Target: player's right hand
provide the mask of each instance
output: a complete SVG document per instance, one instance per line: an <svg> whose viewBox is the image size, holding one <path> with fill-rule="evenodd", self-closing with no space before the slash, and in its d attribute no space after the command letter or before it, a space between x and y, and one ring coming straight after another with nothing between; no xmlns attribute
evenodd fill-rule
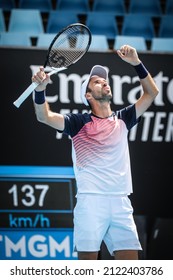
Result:
<svg viewBox="0 0 173 280"><path fill-rule="evenodd" d="M42 67L40 67L38 72L32 76L32 82L34 82L38 83L38 85L35 90L37 91L41 91L45 90L48 83L50 83L50 79L49 75L44 72L44 67L40 66Z"/></svg>

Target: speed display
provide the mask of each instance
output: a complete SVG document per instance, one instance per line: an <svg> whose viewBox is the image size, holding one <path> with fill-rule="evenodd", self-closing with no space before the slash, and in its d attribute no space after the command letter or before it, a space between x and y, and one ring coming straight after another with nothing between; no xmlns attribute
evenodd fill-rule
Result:
<svg viewBox="0 0 173 280"><path fill-rule="evenodd" d="M57 168L51 169L51 167L46 168L36 167L31 168L23 167L18 169L10 167L13 172L7 170L9 167L5 170L1 169L0 184L0 240L8 240L10 235L10 242L16 244L20 241L11 239L13 235L15 239L18 234L24 232L26 236L27 232L31 235L30 231L45 234L52 232L59 232L70 230L70 233L73 229L73 211L76 200L75 196L76 194L76 184L72 168L62 168ZM0 241L0 249L2 244Z"/></svg>

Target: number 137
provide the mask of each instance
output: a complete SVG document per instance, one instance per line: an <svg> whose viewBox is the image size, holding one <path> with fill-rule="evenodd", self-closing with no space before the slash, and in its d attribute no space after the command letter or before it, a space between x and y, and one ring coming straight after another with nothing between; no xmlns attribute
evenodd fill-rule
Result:
<svg viewBox="0 0 173 280"><path fill-rule="evenodd" d="M21 189L21 192L24 193L24 198L21 199L21 202L24 206L29 207L33 206L36 202L35 191L38 190L40 191L40 194L38 198L38 206L43 207L44 203L45 196L49 188L49 186L47 185L42 185L36 184L34 187L30 185L26 184L27 185L23 185ZM19 205L19 199L18 188L16 184L14 184L8 191L11 195L12 193L13 201L13 205L16 207L20 206Z"/></svg>

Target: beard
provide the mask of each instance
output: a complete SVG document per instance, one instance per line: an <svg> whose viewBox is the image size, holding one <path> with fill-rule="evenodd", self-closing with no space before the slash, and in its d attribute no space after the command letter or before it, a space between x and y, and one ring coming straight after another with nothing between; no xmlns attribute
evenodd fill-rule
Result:
<svg viewBox="0 0 173 280"><path fill-rule="evenodd" d="M98 101L103 102L109 102L112 98L112 93L110 92L108 93L102 92L99 94L95 94L95 92L91 92L93 98Z"/></svg>

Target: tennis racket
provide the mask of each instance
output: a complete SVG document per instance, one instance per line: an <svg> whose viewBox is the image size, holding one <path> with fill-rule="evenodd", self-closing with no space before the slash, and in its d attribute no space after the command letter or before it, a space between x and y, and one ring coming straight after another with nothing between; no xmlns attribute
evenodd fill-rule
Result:
<svg viewBox="0 0 173 280"><path fill-rule="evenodd" d="M48 49L44 65L44 69L47 66L51 66L52 70L48 75L50 76L61 71L66 69L70 66L78 61L88 50L90 46L91 42L91 33L88 27L82 24L78 23L74 23L61 30L54 38L51 43ZM19 97L13 104L18 108L33 91L38 85L38 83L33 82Z"/></svg>

